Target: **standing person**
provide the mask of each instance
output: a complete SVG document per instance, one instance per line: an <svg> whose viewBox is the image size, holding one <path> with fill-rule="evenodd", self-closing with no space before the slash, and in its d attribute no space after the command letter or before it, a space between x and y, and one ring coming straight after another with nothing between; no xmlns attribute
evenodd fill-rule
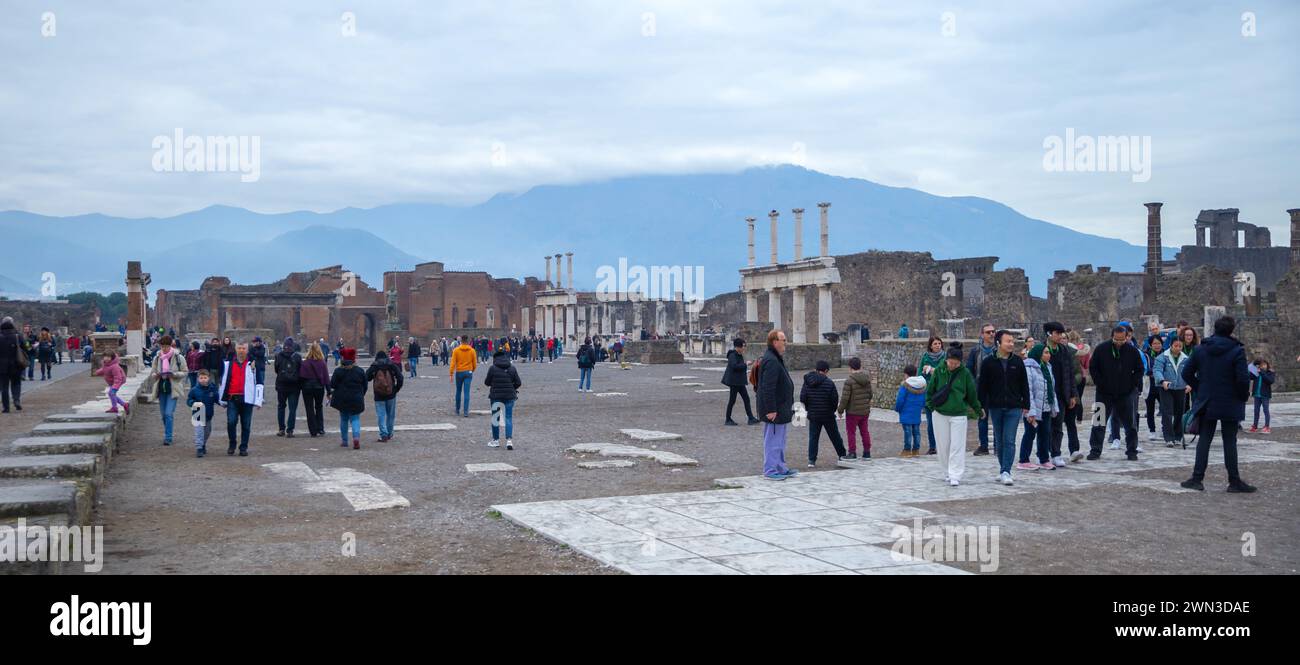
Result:
<svg viewBox="0 0 1300 665"><path fill-rule="evenodd" d="M928 341L926 350L921 356L917 364L919 371L929 384L933 384L933 373L946 362L947 354L944 349L942 340L936 336L931 336ZM925 410L927 439L929 444L927 455L936 454L936 441L933 422L933 411L928 405Z"/></svg>
<svg viewBox="0 0 1300 665"><path fill-rule="evenodd" d="M1082 423L1084 414L1083 399L1087 383L1088 369L1092 347L1083 340L1079 332L1071 330L1067 336L1074 360L1075 392L1076 397L1073 410L1073 415L1076 425L1074 442L1078 443L1077 430L1077 425ZM1077 462L1083 459L1083 454L1072 446L1071 462Z"/></svg>
<svg viewBox="0 0 1300 665"><path fill-rule="evenodd" d="M851 372L845 381L838 406L838 413L846 415L846 423L848 459L857 459L856 448L856 435L860 432L862 440L862 459L870 459L871 440L868 424L873 396L871 379L868 373L862 370L861 359L855 356L848 361Z"/></svg>
<svg viewBox="0 0 1300 665"><path fill-rule="evenodd" d="M1159 400L1159 392L1158 385L1154 376L1154 367L1156 360L1165 352L1163 335L1153 334L1147 339L1143 350L1147 360L1145 376L1148 385L1145 399L1146 417L1148 428L1148 441L1157 441L1161 439L1156 431L1155 422L1156 405Z"/></svg>
<svg viewBox="0 0 1300 665"><path fill-rule="evenodd" d="M55 345L51 334L48 328L42 328L37 338L36 347L36 357L40 367L41 382L52 378L52 367L55 357Z"/></svg>
<svg viewBox="0 0 1300 665"><path fill-rule="evenodd" d="M180 378L187 370L186 362L182 353L174 347L172 336L164 334L159 340L160 350L155 358L151 370L151 381L154 386L154 395L157 399L164 428L163 446L171 446L173 438L174 413L178 403L187 395Z"/></svg>
<svg viewBox="0 0 1300 665"><path fill-rule="evenodd" d="M829 363L824 360L818 360L815 366L815 371L808 372L804 377L799 399L804 404L808 418L809 435L808 440L808 468L815 468L817 459L820 434L824 429L840 460L846 459L846 452L838 429L835 413L839 400L838 391L828 375Z"/></svg>
<svg viewBox="0 0 1300 665"><path fill-rule="evenodd" d="M547 339L547 352L548 362L553 363L556 355L555 351L556 347L556 337L551 337Z"/></svg>
<svg viewBox="0 0 1300 665"><path fill-rule="evenodd" d="M340 423L341 447L347 448L349 424L352 431L352 449L360 450L360 416L364 411L364 399L368 385L366 372L355 365L356 349L348 347L335 347L342 362L334 371L329 383L331 396L330 405L340 412Z"/></svg>
<svg viewBox="0 0 1300 665"><path fill-rule="evenodd" d="M899 414L899 421L903 431L903 449L899 457L913 457L919 454L921 445L920 430L921 417L924 410L928 385L926 379L919 375L914 365L906 365L903 370L905 377L898 390L895 401L895 409Z"/></svg>
<svg viewBox="0 0 1300 665"><path fill-rule="evenodd" d="M591 387L592 375L596 362L596 353L589 336L579 348L576 355L577 363L580 371L578 391L583 392L585 387L585 391L589 393L592 392Z"/></svg>
<svg viewBox="0 0 1300 665"><path fill-rule="evenodd" d="M926 402L929 410L933 412L936 423L939 462L947 483L953 487L958 486L964 471L968 422L971 415L978 417L982 410L978 397L977 384L968 369L964 366L962 352L958 345L948 348L946 362L933 372L927 390Z"/></svg>
<svg viewBox="0 0 1300 665"><path fill-rule="evenodd" d="M265 372L267 357L267 349L261 337L255 336L252 343L249 347L249 355L253 360L259 384L264 384Z"/></svg>
<svg viewBox="0 0 1300 665"><path fill-rule="evenodd" d="M223 347L219 339L214 337L206 347L202 359L202 368L207 370L214 385L219 385L221 381L225 358Z"/></svg>
<svg viewBox="0 0 1300 665"><path fill-rule="evenodd" d="M1044 327L1046 338L1044 345L1053 387L1053 414L1049 428L1051 432L1050 446L1053 467L1063 467L1067 464L1062 452L1062 442L1068 432L1068 449L1074 462L1080 461L1082 457L1074 414L1079 398L1076 391L1075 374L1076 361L1073 348L1067 343L1064 326L1058 322L1048 322Z"/></svg>
<svg viewBox="0 0 1300 665"><path fill-rule="evenodd" d="M1183 419L1191 389L1182 378L1182 371L1188 358L1186 354L1182 352L1183 340L1175 338L1170 349L1162 353L1155 361L1153 373L1161 403L1160 407L1163 438L1167 447L1173 448L1177 445L1184 445Z"/></svg>
<svg viewBox="0 0 1300 665"><path fill-rule="evenodd" d="M1051 351L1041 343L1034 346L1023 361L1029 379L1030 393L1030 410L1025 419L1025 433L1021 443L1018 470L1055 469L1056 465L1051 460L1053 435L1052 424L1060 409L1051 362ZM1030 447L1036 443L1038 464L1029 461Z"/></svg>
<svg viewBox="0 0 1300 665"><path fill-rule="evenodd" d="M302 399L306 413L309 435L313 438L324 434L323 409L323 401L330 383L330 378L325 360L325 356L318 343L314 343L309 347L307 355L302 361L299 371Z"/></svg>
<svg viewBox="0 0 1300 665"><path fill-rule="evenodd" d="M1144 377L1148 368L1148 357L1141 350L1136 342L1132 326L1129 321L1121 321L1118 325L1126 329L1126 343L1137 351ZM1128 396L1132 425L1135 431L1139 424L1139 417L1138 408L1141 397L1142 386L1140 381L1138 385ZM1120 434L1122 423L1110 417L1111 449L1116 450L1121 449ZM1143 452L1139 441L1136 452Z"/></svg>
<svg viewBox="0 0 1300 665"><path fill-rule="evenodd" d="M746 376L747 365L743 355L746 344L742 338L736 337L733 341L733 348L727 352L727 364L722 377L721 383L729 387L729 396L725 414L724 424L730 426L739 426L732 418L732 411L738 395L742 400L747 417L747 424L752 425L760 422L753 414L749 397Z"/></svg>
<svg viewBox="0 0 1300 665"><path fill-rule="evenodd" d="M1131 461L1138 460L1136 424L1132 412L1136 405L1135 391L1140 390L1143 374L1143 366L1140 352L1135 346L1129 343L1128 330L1123 324L1113 327L1111 339L1101 343L1094 349L1090 363L1090 373L1096 392L1095 400L1103 404L1109 417L1116 423L1124 428L1127 443L1126 456ZM1100 446L1094 441L1087 459L1095 460L1101 457Z"/></svg>
<svg viewBox="0 0 1300 665"><path fill-rule="evenodd" d="M400 365L381 352L366 373L366 379L372 383L380 437L377 442L386 442L392 439L396 416L397 396L403 385L403 373Z"/></svg>
<svg viewBox="0 0 1300 665"><path fill-rule="evenodd" d="M896 336L900 339L908 339L910 335L910 330L908 325L905 322L901 324Z"/></svg>
<svg viewBox="0 0 1300 665"><path fill-rule="evenodd" d="M472 384L472 377L477 365L476 359L477 355L470 343L468 335L462 335L460 345L452 352L450 361L448 365L449 381L454 381L455 388L454 403L456 414L465 416L469 416L470 389Z"/></svg>
<svg viewBox="0 0 1300 665"><path fill-rule="evenodd" d="M486 374L484 383L489 389L489 399L491 406L491 437L487 447L494 448L499 447L501 430L504 424L506 443L506 450L513 450L513 409L517 399L517 392L522 383L516 369L510 362L509 353L503 350L499 350L493 354L493 361Z"/></svg>
<svg viewBox="0 0 1300 665"><path fill-rule="evenodd" d="M1249 369L1251 376L1251 388L1250 393L1254 398L1254 421L1249 431L1253 433L1257 433L1261 409L1262 408L1264 416L1264 426L1261 433L1266 434L1271 434L1269 405L1272 394L1272 386L1275 381L1275 375L1268 361L1257 358Z"/></svg>
<svg viewBox="0 0 1300 665"><path fill-rule="evenodd" d="M1203 482L1208 464L1209 452L1216 426L1221 425L1225 466L1229 480L1227 491L1231 493L1251 493L1257 490L1241 478L1238 467L1237 438L1241 422L1245 420L1245 404L1250 391L1250 378L1243 345L1232 336L1237 322L1231 316L1222 316L1214 322L1214 334L1203 341L1198 352L1191 356L1182 371L1184 379L1196 395L1192 410L1193 416L1199 419L1200 431L1192 477L1180 484L1186 489L1204 490Z"/></svg>
<svg viewBox="0 0 1300 665"><path fill-rule="evenodd" d="M1029 381L1026 368L1021 358L1014 352L1016 344L1015 336L1007 330L998 330L993 337L999 349L993 355L982 362L977 397L990 421L993 432L995 452L999 461L999 475L997 480L1004 485L1013 485L1012 466L1016 456L1016 436L1020 420L1030 413Z"/></svg>
<svg viewBox="0 0 1300 665"><path fill-rule="evenodd" d="M422 354L422 350L415 337L410 336L407 351L407 356L410 367L410 378L417 378L417 371L418 361Z"/></svg>
<svg viewBox="0 0 1300 665"><path fill-rule="evenodd" d="M797 473L784 462L787 430L793 416L794 389L793 382L785 366L784 359L786 336L782 330L771 330L767 337L767 348L757 367L750 371L757 372L756 391L758 412L764 416L764 476L770 480L781 481Z"/></svg>
<svg viewBox="0 0 1300 665"><path fill-rule="evenodd" d="M35 369L38 362L36 349L39 339L30 324L24 324L23 329L23 350L26 360L27 381L31 381L35 380Z"/></svg>
<svg viewBox="0 0 1300 665"><path fill-rule="evenodd" d="M327 358L331 357L331 353L330 348L322 336L320 339L319 337L317 343L318 347L322 354L323 358Z"/></svg>
<svg viewBox="0 0 1300 665"><path fill-rule="evenodd" d="M65 343L67 347L70 363L75 363L81 348L81 338L74 331L67 339Z"/></svg>
<svg viewBox="0 0 1300 665"><path fill-rule="evenodd" d="M189 348L186 352L185 357L188 374L189 387L192 388L198 383L198 372L202 369L202 353L199 341L192 341Z"/></svg>
<svg viewBox="0 0 1300 665"><path fill-rule="evenodd" d="M247 456L254 409L260 409L264 399L264 385L258 378L254 359L250 356L248 344L240 343L235 345L235 356L224 363L219 402L226 410L229 445L227 455L235 455L237 442L240 456ZM236 424L240 425L238 441L236 437Z"/></svg>
<svg viewBox="0 0 1300 665"><path fill-rule="evenodd" d="M336 369L341 363L342 355L341 351L344 347L342 338L339 338L336 343L333 349L333 356L335 361ZM353 349L354 353L354 361L355 359L355 349Z"/></svg>
<svg viewBox="0 0 1300 665"><path fill-rule="evenodd" d="M403 361L403 350L400 344L395 338L393 345L389 348L388 353L389 359L396 368L399 373L402 373L404 368Z"/></svg>
<svg viewBox="0 0 1300 665"><path fill-rule="evenodd" d="M6 316L0 322L0 399L2 397L3 413L9 413L11 398L15 409L21 412L21 382L23 378L24 363L26 359L23 353L22 344L12 318Z"/></svg>
<svg viewBox="0 0 1300 665"><path fill-rule="evenodd" d="M198 377L196 383L190 389L186 398L187 405L191 410L196 452L196 457L201 458L206 456L206 444L211 434L215 405L219 398L216 387L211 381L210 376L206 370L201 370L196 373Z"/></svg>
<svg viewBox="0 0 1300 665"><path fill-rule="evenodd" d="M997 346L994 340L996 329L991 323L987 323L982 327L980 343L971 349L966 361L967 368L975 379L978 385L980 368L984 360L996 354ZM973 455L989 455L989 420L981 414L977 424L977 431L979 444Z"/></svg>
<svg viewBox="0 0 1300 665"><path fill-rule="evenodd" d="M297 409L302 390L302 381L300 374L303 358L298 352L296 341L291 337L284 339L281 350L275 355L273 367L275 374L275 385L277 393L277 421L279 429L276 436L293 438L296 421Z"/></svg>
<svg viewBox="0 0 1300 665"><path fill-rule="evenodd" d="M118 357L115 352L108 352L102 357L100 369L93 370L92 374L103 377L108 387L108 395L110 403L110 408L106 413L118 413L118 407L121 406L124 413L129 415L129 405L118 397L118 392L125 381L125 374L119 363Z"/></svg>

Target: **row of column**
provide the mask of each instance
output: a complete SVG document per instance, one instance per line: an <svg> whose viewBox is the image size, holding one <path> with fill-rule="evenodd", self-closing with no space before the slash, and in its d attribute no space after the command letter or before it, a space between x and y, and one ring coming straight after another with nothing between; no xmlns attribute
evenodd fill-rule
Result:
<svg viewBox="0 0 1300 665"><path fill-rule="evenodd" d="M546 337L562 337L566 339L596 335L609 336L621 332L616 330L613 307L604 305L582 306L570 305L538 305L533 308L521 308L521 332L525 333L532 327L537 333ZM663 301L654 301L653 322L656 330L662 333L668 330L668 307ZM640 303L632 305L633 317L630 330L626 331L635 338L639 337L645 323L642 308Z"/></svg>
<svg viewBox="0 0 1300 665"><path fill-rule="evenodd" d="M769 320L776 330L782 328L782 291L789 290L792 296L792 326L789 332L791 343L808 343L806 332L806 294L811 286L801 286L788 289L774 288L767 288ZM833 332L833 303L830 285L818 285L818 335L813 343L824 343L823 333ZM746 321L758 321L758 290L746 291Z"/></svg>

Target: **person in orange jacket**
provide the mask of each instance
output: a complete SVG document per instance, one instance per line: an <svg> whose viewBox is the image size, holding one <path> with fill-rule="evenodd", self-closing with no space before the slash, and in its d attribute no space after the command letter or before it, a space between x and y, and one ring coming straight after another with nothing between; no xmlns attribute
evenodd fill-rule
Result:
<svg viewBox="0 0 1300 665"><path fill-rule="evenodd" d="M470 344L468 335L462 335L460 345L453 350L448 366L449 372L449 380L455 383L454 407L457 415L469 416L469 399L473 376L477 363L477 354L474 348ZM461 396L463 391L463 401Z"/></svg>

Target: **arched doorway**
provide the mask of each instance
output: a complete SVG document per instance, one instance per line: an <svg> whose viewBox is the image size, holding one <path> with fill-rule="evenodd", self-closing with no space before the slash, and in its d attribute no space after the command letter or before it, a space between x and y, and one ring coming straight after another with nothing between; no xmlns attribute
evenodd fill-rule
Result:
<svg viewBox="0 0 1300 665"><path fill-rule="evenodd" d="M373 356L375 348L375 321L372 315L367 313L363 313L356 317L353 334L353 338L357 349Z"/></svg>

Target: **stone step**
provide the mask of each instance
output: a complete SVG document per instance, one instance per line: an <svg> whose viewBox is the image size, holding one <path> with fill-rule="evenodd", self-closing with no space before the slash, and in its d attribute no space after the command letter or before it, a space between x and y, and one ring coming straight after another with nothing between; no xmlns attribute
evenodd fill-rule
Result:
<svg viewBox="0 0 1300 665"><path fill-rule="evenodd" d="M57 556L47 556L45 561L23 561L0 559L0 575L57 575L62 573L68 565L77 565L64 562ZM48 514L36 513L20 515L12 518L0 517L0 527L14 528L16 537L20 518L23 528L42 527L46 529L53 527L66 527L75 526L70 522L67 514L59 512ZM50 545L47 539L46 546Z"/></svg>
<svg viewBox="0 0 1300 665"><path fill-rule="evenodd" d="M53 478L98 480L102 471L102 457L91 454L60 454L58 455L27 455L0 457L0 478Z"/></svg>
<svg viewBox="0 0 1300 665"><path fill-rule="evenodd" d="M112 437L104 435L74 435L70 436L47 436L25 437L14 440L11 444L13 451L20 455L94 454L109 457L113 451Z"/></svg>
<svg viewBox="0 0 1300 665"><path fill-rule="evenodd" d="M54 423L74 423L97 422L108 422L115 423L123 419L123 413L108 413L67 413L50 415L45 418L45 422Z"/></svg>
<svg viewBox="0 0 1300 665"><path fill-rule="evenodd" d="M31 436L64 436L87 435L113 435L116 425L111 422L59 423L42 423L32 429Z"/></svg>
<svg viewBox="0 0 1300 665"><path fill-rule="evenodd" d="M38 516L59 514L71 518L78 514L77 508L79 493L77 484L70 482L22 482L24 483L0 486L0 520L6 521L21 517L29 519Z"/></svg>

